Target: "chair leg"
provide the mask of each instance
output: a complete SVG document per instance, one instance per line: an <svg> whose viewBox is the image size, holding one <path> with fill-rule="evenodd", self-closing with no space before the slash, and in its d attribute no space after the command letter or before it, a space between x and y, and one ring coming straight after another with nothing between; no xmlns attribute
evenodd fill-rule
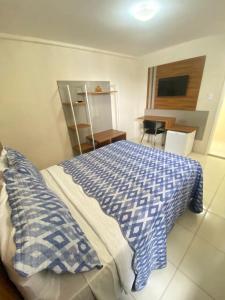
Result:
<svg viewBox="0 0 225 300"><path fill-rule="evenodd" d="M140 142L141 143L142 143L145 133L144 131Z"/></svg>
<svg viewBox="0 0 225 300"><path fill-rule="evenodd" d="M150 139L150 134L148 134L148 138L147 142L149 143Z"/></svg>
<svg viewBox="0 0 225 300"><path fill-rule="evenodd" d="M156 133L154 136L154 146L155 148L156 140Z"/></svg>

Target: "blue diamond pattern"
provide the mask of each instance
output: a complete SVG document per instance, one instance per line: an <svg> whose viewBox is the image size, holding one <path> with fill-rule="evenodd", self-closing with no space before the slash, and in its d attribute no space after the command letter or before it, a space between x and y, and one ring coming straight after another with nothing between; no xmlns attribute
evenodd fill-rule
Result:
<svg viewBox="0 0 225 300"><path fill-rule="evenodd" d="M184 157L140 145L126 141L120 141L62 163L65 172L71 175L75 183L80 184L87 195L96 199L105 213L117 220L124 236L134 251L134 256L132 266L135 273L135 280L133 286L133 290L140 290L145 286L152 270L158 269L166 266L166 241L168 233L173 226L177 217L183 213L188 206L193 211L197 213L201 212L203 208L202 201L202 185L203 181L202 172L202 168L198 162Z"/></svg>
<svg viewBox="0 0 225 300"><path fill-rule="evenodd" d="M16 246L16 253L13 259L14 269L22 276L28 277L43 270L48 269L60 274L65 272L76 273L90 270L101 265L96 252L91 246L78 224L72 217L68 209L62 201L38 178L36 180L33 176L19 172L15 168L11 168L4 172L4 177L9 200L9 204L12 210L11 218L16 231L14 238ZM20 164L16 162L17 166Z"/></svg>

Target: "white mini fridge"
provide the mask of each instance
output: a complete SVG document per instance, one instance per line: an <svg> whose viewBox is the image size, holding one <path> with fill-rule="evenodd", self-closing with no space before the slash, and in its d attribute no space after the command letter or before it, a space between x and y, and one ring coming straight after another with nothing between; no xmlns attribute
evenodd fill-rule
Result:
<svg viewBox="0 0 225 300"><path fill-rule="evenodd" d="M173 131L168 130L167 132L165 146L165 151L170 152L181 155L187 156L192 150L196 131L194 131L190 133L188 133Z"/></svg>

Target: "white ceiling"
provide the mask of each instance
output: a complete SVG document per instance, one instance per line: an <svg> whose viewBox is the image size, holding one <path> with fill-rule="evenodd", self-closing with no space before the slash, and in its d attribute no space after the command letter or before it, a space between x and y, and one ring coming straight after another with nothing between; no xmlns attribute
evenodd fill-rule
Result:
<svg viewBox="0 0 225 300"><path fill-rule="evenodd" d="M131 15L129 11L132 4L140 1L134 0L0 0L0 32L5 33L27 36L64 42L134 55L142 55L155 50L193 39L214 34L225 33L225 0L154 0L160 3L161 8L158 14L152 19L146 22L142 22L134 19Z"/></svg>

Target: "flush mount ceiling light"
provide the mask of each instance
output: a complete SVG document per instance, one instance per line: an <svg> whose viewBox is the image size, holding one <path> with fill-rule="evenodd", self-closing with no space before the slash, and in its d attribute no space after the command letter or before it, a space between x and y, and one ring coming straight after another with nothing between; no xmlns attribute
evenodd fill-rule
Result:
<svg viewBox="0 0 225 300"><path fill-rule="evenodd" d="M134 5L131 9L131 13L133 16L135 18L141 21L146 21L154 17L154 15L158 12L159 8L159 5L155 2L147 1L143 1L145 2L140 2Z"/></svg>

